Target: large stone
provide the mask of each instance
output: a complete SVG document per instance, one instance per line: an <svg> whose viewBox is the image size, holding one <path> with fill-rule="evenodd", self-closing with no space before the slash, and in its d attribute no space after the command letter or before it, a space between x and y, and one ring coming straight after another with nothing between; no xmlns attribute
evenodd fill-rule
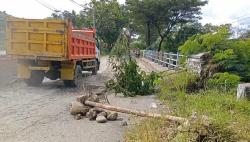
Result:
<svg viewBox="0 0 250 142"><path fill-rule="evenodd" d="M97 112L96 113L98 114L102 112L104 112L104 110L100 108L95 107L90 110Z"/></svg>
<svg viewBox="0 0 250 142"><path fill-rule="evenodd" d="M93 94L91 94L89 98L86 100L94 102L99 102L99 97L97 95Z"/></svg>
<svg viewBox="0 0 250 142"><path fill-rule="evenodd" d="M250 83L246 83L244 84L240 84L238 85L237 94L237 99L246 99L250 100Z"/></svg>
<svg viewBox="0 0 250 142"><path fill-rule="evenodd" d="M102 116L107 117L107 113L103 111L103 112L100 113L96 116Z"/></svg>
<svg viewBox="0 0 250 142"><path fill-rule="evenodd" d="M89 97L89 95L80 95L82 96L78 96L76 100L78 101L76 102L79 102L83 104L85 103L85 102Z"/></svg>
<svg viewBox="0 0 250 142"><path fill-rule="evenodd" d="M78 102L72 102L71 104L70 113L73 115L81 114L84 115L89 111L89 107L88 106L84 106L82 103Z"/></svg>
<svg viewBox="0 0 250 142"><path fill-rule="evenodd" d="M121 123L121 127L122 125L123 127L128 125L127 121L122 121Z"/></svg>
<svg viewBox="0 0 250 142"><path fill-rule="evenodd" d="M87 112L86 117L90 119L88 120L94 120L95 119L97 115L96 111L90 110L91 111Z"/></svg>
<svg viewBox="0 0 250 142"><path fill-rule="evenodd" d="M113 121L117 120L118 116L118 113L110 113L109 115L108 113L107 119L111 121Z"/></svg>
<svg viewBox="0 0 250 142"><path fill-rule="evenodd" d="M98 117L97 115L96 121L99 123L106 123L107 121L106 117L105 117L101 115L99 115Z"/></svg>
<svg viewBox="0 0 250 142"><path fill-rule="evenodd" d="M82 115L81 114L77 114L77 116L76 114L74 118L77 120L78 120L82 119Z"/></svg>

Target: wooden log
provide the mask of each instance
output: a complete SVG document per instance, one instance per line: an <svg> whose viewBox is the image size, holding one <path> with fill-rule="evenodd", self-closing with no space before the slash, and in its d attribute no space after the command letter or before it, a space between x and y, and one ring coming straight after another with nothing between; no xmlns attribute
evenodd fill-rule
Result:
<svg viewBox="0 0 250 142"><path fill-rule="evenodd" d="M108 110L122 113L131 114L138 116L144 117L159 118L164 118L170 121L174 121L176 122L183 123L187 122L187 119L180 117L173 116L169 115L163 115L155 113L148 113L141 111L134 110L125 108L118 107L110 105L98 103L89 101L85 101L85 105L91 106L94 107L102 108Z"/></svg>

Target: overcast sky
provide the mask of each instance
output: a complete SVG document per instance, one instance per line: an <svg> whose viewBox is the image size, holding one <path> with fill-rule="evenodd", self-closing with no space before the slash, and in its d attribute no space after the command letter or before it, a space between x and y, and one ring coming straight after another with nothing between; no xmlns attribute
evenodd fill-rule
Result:
<svg viewBox="0 0 250 142"><path fill-rule="evenodd" d="M248 22L245 18L246 17L250 17L250 4L250 0L209 0L209 4L202 8L203 18L201 21L203 24L207 23L220 24L224 24L230 22L234 22L234 24L238 23L236 22L237 18L241 20L241 22L246 22L250 23L250 18L249 18ZM73 3L69 0L0 0L0 11L6 11L7 13L17 17L30 18L45 18L51 15L52 11L43 6L36 1L39 1L45 3L49 5L53 8L60 10L73 10L77 11L81 10L81 7ZM90 0L74 0L77 2L82 4L87 2ZM126 0L118 0L122 3Z"/></svg>

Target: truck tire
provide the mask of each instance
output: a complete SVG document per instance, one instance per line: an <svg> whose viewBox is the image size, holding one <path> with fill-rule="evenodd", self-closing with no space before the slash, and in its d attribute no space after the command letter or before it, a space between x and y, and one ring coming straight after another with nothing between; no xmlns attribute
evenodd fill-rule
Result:
<svg viewBox="0 0 250 142"><path fill-rule="evenodd" d="M100 70L100 61L97 60L97 70Z"/></svg>
<svg viewBox="0 0 250 142"><path fill-rule="evenodd" d="M95 68L92 69L92 75L97 75L97 71L99 70L98 67L98 63L99 62L95 61Z"/></svg>
<svg viewBox="0 0 250 142"><path fill-rule="evenodd" d="M31 71L31 75L29 79L26 80L26 83L30 86L37 86L41 85L44 78L45 73L43 72L45 71Z"/></svg>
<svg viewBox="0 0 250 142"><path fill-rule="evenodd" d="M65 86L70 87L74 87L81 88L82 86L82 69L80 65L77 65L75 69L74 77L73 80L63 80Z"/></svg>

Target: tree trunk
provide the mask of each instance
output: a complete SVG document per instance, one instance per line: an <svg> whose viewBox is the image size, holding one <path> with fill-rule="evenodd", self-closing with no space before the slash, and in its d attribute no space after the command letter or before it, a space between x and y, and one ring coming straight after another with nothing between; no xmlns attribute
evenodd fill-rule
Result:
<svg viewBox="0 0 250 142"><path fill-rule="evenodd" d="M158 52L161 51L161 47L164 39L164 37L160 36L161 38L158 49Z"/></svg>
<svg viewBox="0 0 250 142"><path fill-rule="evenodd" d="M172 121L180 123L184 123L188 122L187 119L181 117L177 117L168 115L163 115L163 116L160 114L152 113L148 113L141 111L134 110L118 107L113 106L99 103L94 102L90 101L85 101L85 105L92 106L92 107L96 107L112 111L124 113L131 114L143 117L160 118L164 118L170 121Z"/></svg>
<svg viewBox="0 0 250 142"><path fill-rule="evenodd" d="M151 31L150 22L147 22L147 38L146 36L147 40L147 46L149 47L151 44Z"/></svg>

